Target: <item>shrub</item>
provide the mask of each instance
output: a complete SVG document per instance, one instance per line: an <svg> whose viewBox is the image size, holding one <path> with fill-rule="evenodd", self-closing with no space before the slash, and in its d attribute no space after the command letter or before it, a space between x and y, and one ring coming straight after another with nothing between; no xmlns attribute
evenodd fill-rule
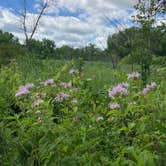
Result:
<svg viewBox="0 0 166 166"><path fill-rule="evenodd" d="M164 92L165 84L151 81L144 88L139 73L135 72L128 75L121 73L121 77L125 78L124 82L115 83L110 85L106 85L98 89L94 89L94 82L93 78L87 78L83 77L84 70L78 70L77 64L72 62L67 64L57 73L46 79L38 80L34 80L30 82L23 81L22 73L20 72L16 65L12 65L2 70L0 74L0 84L3 90L1 98L5 101L0 103L2 109L0 121L0 138L1 142L0 161L3 165L73 165L158 165L164 165L166 156L165 151L166 142L165 141L165 125L166 115L164 109L166 105L165 101L166 97ZM7 101L12 101L15 106L19 107L20 111L12 114L13 108L3 103L10 103ZM29 93L19 93L21 95L15 95L22 90L27 90ZM70 72L71 70L78 72ZM6 112L6 108L10 109Z"/></svg>

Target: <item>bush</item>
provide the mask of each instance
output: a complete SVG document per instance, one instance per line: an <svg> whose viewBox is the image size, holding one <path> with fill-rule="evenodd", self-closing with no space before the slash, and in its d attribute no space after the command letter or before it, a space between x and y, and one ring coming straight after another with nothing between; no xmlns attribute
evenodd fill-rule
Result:
<svg viewBox="0 0 166 166"><path fill-rule="evenodd" d="M166 116L165 109L166 105L165 86L165 82L156 83L150 80L146 88L142 86L139 73L133 73L128 76L118 71L114 70L114 75L120 75L125 81L118 84L105 85L98 89L94 88L95 82L95 78L83 78L84 70L79 70L80 66L74 62L66 64L61 70L50 77L41 80L33 79L33 82L27 82L23 79L22 74L16 63L10 66L2 69L0 75L0 87L3 87L1 92L4 102L0 102L1 109L0 124L0 138L1 142L0 161L3 165L65 165L114 165L140 165L144 166L149 165L164 165L166 156L165 149L166 144L165 139L165 126ZM15 113L9 105L4 104L12 102L20 111ZM79 64L84 65L81 61Z"/></svg>
<svg viewBox="0 0 166 166"><path fill-rule="evenodd" d="M6 65L10 63L12 60L17 58L19 54L20 55L24 56L24 54L23 47L22 49L19 45L13 44L9 44L3 43L5 44L0 44L0 66L2 65Z"/></svg>

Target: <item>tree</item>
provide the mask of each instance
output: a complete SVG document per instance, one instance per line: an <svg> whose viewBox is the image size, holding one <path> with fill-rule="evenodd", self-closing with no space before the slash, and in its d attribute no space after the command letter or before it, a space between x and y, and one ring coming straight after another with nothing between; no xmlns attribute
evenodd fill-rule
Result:
<svg viewBox="0 0 166 166"><path fill-rule="evenodd" d="M106 17L107 22L115 27L118 31L119 32L115 34L112 36L113 37L109 36L107 42L107 48L108 46L107 52L110 54L112 63L114 68L116 67L118 63L118 59L122 58L124 56L129 53L133 46L133 38L135 33L130 30L128 34L127 25L124 25L126 24L120 22L119 20L115 18L111 19L108 17ZM133 62L132 64L132 71L133 69ZM135 29L133 28L132 30L134 31ZM132 56L132 52L130 55ZM131 31L132 32L132 36L131 33Z"/></svg>
<svg viewBox="0 0 166 166"><path fill-rule="evenodd" d="M4 43L5 44L9 44L10 43L15 44L19 44L19 42L18 38L16 38L13 34L6 32L2 32L0 29L0 44Z"/></svg>
<svg viewBox="0 0 166 166"><path fill-rule="evenodd" d="M47 39L43 39L42 42L43 49L45 56L49 57L53 57L55 53L55 49L56 47L54 41Z"/></svg>
<svg viewBox="0 0 166 166"><path fill-rule="evenodd" d="M28 47L29 45L29 51L39 58L45 59L48 58L52 58L55 54L55 45L54 41L48 39L44 39L41 41L33 39L32 38L29 42Z"/></svg>
<svg viewBox="0 0 166 166"><path fill-rule="evenodd" d="M57 4L55 0L41 0L36 4L37 8L36 9L35 14L29 12L30 9L28 7L28 0L22 0L23 6L22 10L14 9L17 14L19 15L21 24L21 29L23 32L25 36L25 42L28 46L29 40L30 42L33 38L39 26L40 21L42 17L46 12L46 10L49 6ZM30 26L28 23L28 21L29 17L33 17L30 19L33 20L33 24L32 21Z"/></svg>
<svg viewBox="0 0 166 166"><path fill-rule="evenodd" d="M135 18L135 22L140 23L140 24L142 28L142 36L144 39L143 43L141 43L141 47L145 52L144 57L141 64L142 68L142 78L144 82L144 84L146 84L147 78L150 72L151 56L152 55L151 48L151 32L152 26L153 26L155 21L156 15L165 11L166 7L165 8L166 1L164 0L139 0L139 2L136 6L135 4L135 8L138 12L138 14L133 18ZM140 51L140 55L141 54L144 52ZM139 50L141 50L140 48Z"/></svg>
<svg viewBox="0 0 166 166"><path fill-rule="evenodd" d="M166 56L166 25L164 24L161 25L152 29L151 32L152 32L151 35L151 41L154 41L152 42L151 43L151 49L154 54L154 55L159 56Z"/></svg>
<svg viewBox="0 0 166 166"><path fill-rule="evenodd" d="M2 32L0 29L0 67L1 65L5 65L9 63L10 63L11 60L24 53L23 49L19 43L19 42L18 38L14 37L14 35L10 33L6 32Z"/></svg>
<svg viewBox="0 0 166 166"><path fill-rule="evenodd" d="M106 51L109 55L111 58L111 60L113 68L116 68L118 63L119 55L120 55L119 52L119 46L117 42L117 34L115 34L113 35L108 37L107 42L107 47Z"/></svg>

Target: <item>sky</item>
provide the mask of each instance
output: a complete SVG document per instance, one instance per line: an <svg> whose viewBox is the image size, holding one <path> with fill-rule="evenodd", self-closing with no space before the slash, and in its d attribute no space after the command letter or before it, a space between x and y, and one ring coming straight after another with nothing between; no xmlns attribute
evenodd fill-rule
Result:
<svg viewBox="0 0 166 166"><path fill-rule="evenodd" d="M122 26L126 28L132 26L133 24L131 17L135 11L133 5L137 3L138 0L55 0L49 0L52 1L47 11L40 21L39 27L34 37L36 39L40 40L44 38L47 38L51 40L54 40L57 47L64 45L68 45L74 47L78 47L85 46L91 43L102 49L106 47L107 36L117 32ZM20 18L17 12L23 10L23 5L22 0L0 0L0 29L4 31L10 32L19 38L22 43L25 39L23 32L21 29L21 23ZM28 31L30 32L31 28L36 17L38 12L38 7L43 0L28 0L28 15L27 26L29 27Z"/></svg>

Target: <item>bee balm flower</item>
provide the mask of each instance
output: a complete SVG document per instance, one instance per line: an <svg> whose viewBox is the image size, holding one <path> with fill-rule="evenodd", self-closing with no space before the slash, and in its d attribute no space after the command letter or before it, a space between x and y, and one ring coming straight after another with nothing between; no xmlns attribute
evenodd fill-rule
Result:
<svg viewBox="0 0 166 166"><path fill-rule="evenodd" d="M124 83L120 84L117 84L119 85L115 86L110 90L109 91L109 97L112 98L113 98L118 95L127 95L128 93L128 89L127 89L129 85L128 83Z"/></svg>
<svg viewBox="0 0 166 166"><path fill-rule="evenodd" d="M157 86L155 82L151 82L150 84L146 85L146 87L142 90L144 91L142 91L144 95L146 94L151 90L155 88L157 87L155 86Z"/></svg>
<svg viewBox="0 0 166 166"><path fill-rule="evenodd" d="M56 97L55 99L56 101L61 102L65 99L69 97L69 95L62 92L60 92Z"/></svg>
<svg viewBox="0 0 166 166"><path fill-rule="evenodd" d="M30 92L29 90L25 88L22 88L20 89L16 92L15 97L24 96L28 95Z"/></svg>
<svg viewBox="0 0 166 166"><path fill-rule="evenodd" d="M109 108L112 110L116 109L120 109L120 105L117 103L114 103L110 104Z"/></svg>
<svg viewBox="0 0 166 166"><path fill-rule="evenodd" d="M30 90L36 86L32 83L28 83L30 84L26 84L24 87L29 90Z"/></svg>
<svg viewBox="0 0 166 166"><path fill-rule="evenodd" d="M132 72L134 73L128 74L128 79L132 79L139 78L140 77L140 73L136 72Z"/></svg>
<svg viewBox="0 0 166 166"><path fill-rule="evenodd" d="M24 96L29 94L31 89L35 86L34 85L33 83L28 83L30 84L26 84L25 86L20 86L18 90L15 95L15 97Z"/></svg>
<svg viewBox="0 0 166 166"><path fill-rule="evenodd" d="M50 85L54 83L54 79L49 79L44 82L41 82L41 85L42 83L45 87L46 86Z"/></svg>

